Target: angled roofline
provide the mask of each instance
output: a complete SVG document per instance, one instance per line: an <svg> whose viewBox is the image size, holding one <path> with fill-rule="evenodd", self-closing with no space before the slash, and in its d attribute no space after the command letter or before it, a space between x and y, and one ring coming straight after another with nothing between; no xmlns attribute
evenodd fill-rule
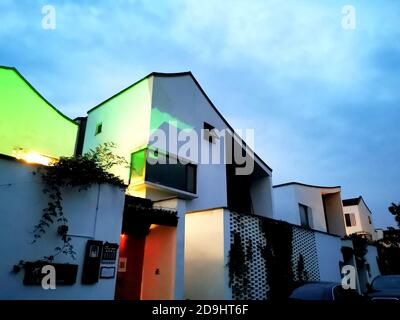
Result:
<svg viewBox="0 0 400 320"><path fill-rule="evenodd" d="M306 184L298 182L287 182L289 183L284 183L272 186L274 187L272 188L285 187L283 186L294 185L298 185L308 187L323 189L341 189L341 186L322 186Z"/></svg>
<svg viewBox="0 0 400 320"><path fill-rule="evenodd" d="M171 77L182 76L191 75L191 71L185 71L187 72L167 73L153 72L149 74L123 89L105 100L101 102L97 105L88 110L87 113L88 114L101 106L107 102L118 96L143 81L153 76L166 77Z"/></svg>
<svg viewBox="0 0 400 320"><path fill-rule="evenodd" d="M235 130L233 128L223 116L208 96L197 80L194 76L191 71L183 71L185 72L167 73L157 72L153 72L144 77L132 84L118 92L104 101L87 111L88 114L94 110L98 108L107 102L114 98L133 87L137 84L153 76L160 77L171 77L186 76L190 76L194 82L206 99L217 114L231 131L236 134ZM273 169L260 157L252 150L255 157L272 173ZM246 142L241 138L239 137L244 145L247 146Z"/></svg>
<svg viewBox="0 0 400 320"><path fill-rule="evenodd" d="M78 124L73 120L64 114L60 111L45 98L41 95L25 77L19 72L17 68L13 67L0 65L0 69L12 70L12 71L16 72L19 77L31 88L34 92L35 93L43 100L55 111L64 118L74 124L78 126Z"/></svg>
<svg viewBox="0 0 400 320"><path fill-rule="evenodd" d="M362 201L366 207L368 211L372 214L372 212L361 195L360 196L356 198L352 198L344 199L342 201L342 205L348 207L346 206L350 206L359 205L361 201L362 199ZM345 205L346 200L347 202L356 201L358 202L355 204L349 204Z"/></svg>

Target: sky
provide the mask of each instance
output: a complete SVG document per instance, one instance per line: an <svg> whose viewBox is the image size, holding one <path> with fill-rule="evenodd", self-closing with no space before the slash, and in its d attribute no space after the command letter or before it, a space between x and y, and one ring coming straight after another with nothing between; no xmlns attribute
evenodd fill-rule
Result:
<svg viewBox="0 0 400 320"><path fill-rule="evenodd" d="M400 130L400 2L396 0L325 1L295 0L213 1L209 0L145 1L112 1L0 0L0 65L13 66L48 100L69 117L85 116L87 110L153 71L170 72L191 71L217 107L235 129L255 129L255 150L273 169L273 184L295 181L311 184L342 187L342 199L362 195L373 213L375 227L395 226L394 219L387 209L391 202L400 202ZM46 4L55 8L55 29L42 28L48 13L41 11ZM355 9L355 28L344 28L342 22L349 12L341 12L346 4Z"/></svg>

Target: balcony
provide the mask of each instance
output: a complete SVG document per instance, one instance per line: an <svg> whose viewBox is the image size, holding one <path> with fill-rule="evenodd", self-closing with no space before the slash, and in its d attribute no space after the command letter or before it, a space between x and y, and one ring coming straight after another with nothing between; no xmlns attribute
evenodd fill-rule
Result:
<svg viewBox="0 0 400 320"><path fill-rule="evenodd" d="M197 166L193 164L178 158L175 156L158 150L154 150L150 148L145 148L132 153L131 158L130 174L129 189L138 192L145 192L147 197L152 193L162 194L165 196L177 196L188 199L197 197L197 190L196 186L197 180Z"/></svg>

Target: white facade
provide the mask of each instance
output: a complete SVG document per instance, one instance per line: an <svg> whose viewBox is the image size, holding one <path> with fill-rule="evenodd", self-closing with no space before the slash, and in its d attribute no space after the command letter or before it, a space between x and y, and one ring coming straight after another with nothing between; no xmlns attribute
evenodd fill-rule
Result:
<svg viewBox="0 0 400 320"><path fill-rule="evenodd" d="M341 199L340 195L341 191L340 187L326 187L307 185L299 183L286 183L288 184L278 185L273 187L274 206L274 219L281 220L297 225L302 225L300 210L300 204L308 208L308 213L309 228L319 231L326 232L341 236L345 235L344 219Z"/></svg>
<svg viewBox="0 0 400 320"><path fill-rule="evenodd" d="M345 215L352 215L352 218L348 217L349 227L346 223L346 234L350 235L354 233L366 233L370 235L373 240L377 240L377 235L373 223L372 216L371 212L365 203L362 197L354 199L348 199L343 201L343 210Z"/></svg>
<svg viewBox="0 0 400 320"><path fill-rule="evenodd" d="M131 154L150 145L157 146L157 141L153 141L155 130L160 129L166 133L168 139L177 139L170 134L175 130L178 134L183 130L192 130L198 134L198 157L189 156L185 159L197 166L197 187L195 193L190 193L163 185L153 183L144 179L129 185L128 193L137 196L146 197L156 201L176 196L187 200L186 206L188 211L206 210L212 208L228 206L227 176L226 167L224 161L227 149L222 139L217 139L217 143L211 143L203 138L201 131L206 123L210 124L217 130L231 130L230 126L222 117L212 104L191 73L169 74L162 74L154 73L89 111L84 144L84 152L94 148L99 144L106 142L115 142L118 148L117 153L130 161ZM254 159L258 172L253 174L250 189L253 207L257 214L272 217L271 169L254 154ZM176 152L179 145L169 144L162 150L173 156L182 156ZM113 171L129 182L129 168L120 168ZM208 164L204 162L204 150L208 151L210 155ZM95 134L97 124L102 124L103 131L99 134ZM213 156L221 158L221 163L211 163ZM235 134L235 140L241 140Z"/></svg>
<svg viewBox="0 0 400 320"><path fill-rule="evenodd" d="M75 189L66 190L62 193L64 213L69 221L69 234L72 238L72 243L77 254L75 260L62 254L56 256L55 263L69 263L78 265L77 282L73 285L57 286L55 290L45 290L40 286L23 286L23 280L24 270L17 274L11 272L13 266L21 260L28 261L35 261L54 253L54 248L62 243L54 228L48 230L44 237L32 245L33 236L31 232L40 219L43 210L47 205L49 196L43 193L43 186L38 175L32 175L37 168L15 160L0 158L0 198L1 208L0 213L2 221L0 228L1 239L0 244L1 259L0 264L0 299L114 299L115 279L99 279L98 283L91 285L82 285L81 280L83 263L87 240L91 239L119 243L124 203L124 191L111 185L96 185L85 191L79 192Z"/></svg>

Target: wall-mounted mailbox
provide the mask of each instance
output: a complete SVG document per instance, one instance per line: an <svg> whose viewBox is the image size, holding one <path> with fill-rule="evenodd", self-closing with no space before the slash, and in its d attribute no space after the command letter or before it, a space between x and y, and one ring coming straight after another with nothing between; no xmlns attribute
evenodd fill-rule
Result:
<svg viewBox="0 0 400 320"><path fill-rule="evenodd" d="M101 263L106 264L115 264L117 259L117 253L119 246L119 245L114 243L110 243L106 242L103 246L102 256Z"/></svg>
<svg viewBox="0 0 400 320"><path fill-rule="evenodd" d="M103 243L102 241L88 240L86 248L85 256L82 274L82 284L92 284L97 283L99 279L100 263L102 255Z"/></svg>

